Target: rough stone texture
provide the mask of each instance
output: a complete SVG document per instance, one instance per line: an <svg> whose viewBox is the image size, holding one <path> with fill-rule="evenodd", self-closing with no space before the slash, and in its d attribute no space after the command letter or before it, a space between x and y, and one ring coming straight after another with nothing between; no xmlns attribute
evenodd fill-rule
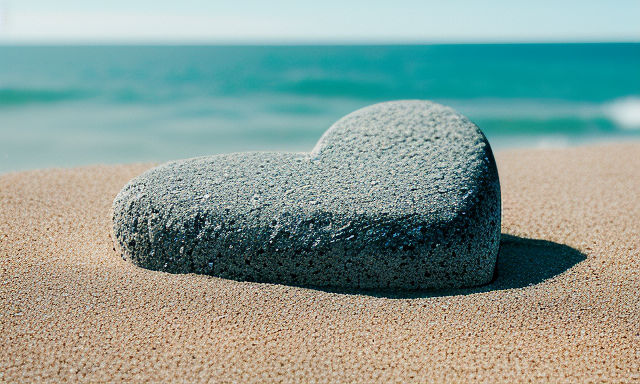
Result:
<svg viewBox="0 0 640 384"><path fill-rule="evenodd" d="M170 162L148 171L127 184L114 200L114 231L124 257L145 268L178 273L195 272L233 279L300 285L358 288L401 288L406 289L472 286L489 282L493 275L500 239L500 187L495 162L489 145L481 131L466 118L447 107L425 101L399 101L374 105L357 111L341 119L328 130L311 153L246 153L210 156Z"/></svg>

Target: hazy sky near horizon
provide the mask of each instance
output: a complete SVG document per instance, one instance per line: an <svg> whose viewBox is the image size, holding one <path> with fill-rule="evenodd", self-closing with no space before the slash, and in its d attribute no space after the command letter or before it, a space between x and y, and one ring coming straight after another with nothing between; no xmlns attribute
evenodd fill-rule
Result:
<svg viewBox="0 0 640 384"><path fill-rule="evenodd" d="M611 1L577 0L556 1L542 0L528 2L501 0L469 1L454 0L448 1L408 0L384 1L344 0L303 1L283 0L261 1L243 0L227 1L185 0L168 1L130 0L92 1L88 0L0 0L0 43L130 42L171 43L189 42L201 43L401 42L496 42L555 41L640 41L640 0L615 0Z"/></svg>

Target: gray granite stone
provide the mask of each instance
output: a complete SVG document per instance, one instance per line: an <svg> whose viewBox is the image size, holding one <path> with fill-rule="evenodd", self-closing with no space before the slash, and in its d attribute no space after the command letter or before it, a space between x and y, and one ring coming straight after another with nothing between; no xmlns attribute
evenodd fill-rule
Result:
<svg viewBox="0 0 640 384"><path fill-rule="evenodd" d="M322 137L311 153L242 153L210 156L170 162L150 170L129 182L114 200L114 233L124 257L141 267L176 273L202 273L231 279L312 286L332 286L350 288L388 288L417 289L473 286L489 282L493 276L500 239L500 190L496 165L488 142L477 126L450 108L426 101L399 101L377 104L354 112L335 123Z"/></svg>

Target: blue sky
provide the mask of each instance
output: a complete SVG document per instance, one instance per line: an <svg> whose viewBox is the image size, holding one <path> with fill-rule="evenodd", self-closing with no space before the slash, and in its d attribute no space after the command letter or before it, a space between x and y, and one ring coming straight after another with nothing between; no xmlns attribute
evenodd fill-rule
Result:
<svg viewBox="0 0 640 384"><path fill-rule="evenodd" d="M459 1L397 0L392 1L358 0L289 1L285 0L253 1L178 0L174 1L128 0L97 1L93 0L0 0L0 43L92 42L215 43L396 42L517 42L540 41L640 41L640 0L598 1L556 1L542 0L526 2L514 0Z"/></svg>

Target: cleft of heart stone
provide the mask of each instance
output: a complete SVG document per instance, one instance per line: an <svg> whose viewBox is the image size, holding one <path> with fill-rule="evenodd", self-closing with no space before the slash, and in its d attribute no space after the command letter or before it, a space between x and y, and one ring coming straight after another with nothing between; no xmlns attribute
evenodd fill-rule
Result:
<svg viewBox="0 0 640 384"><path fill-rule="evenodd" d="M296 285L370 289L431 289L475 286L491 282L499 249L501 212L499 177L490 146L480 129L466 118L452 109L432 102L412 100L381 103L358 110L341 119L328 129L310 153L243 153L216 155L169 162L152 169L133 179L120 191L113 203L113 220L116 243L124 258L144 268L175 273L199 273L237 280Z"/></svg>

